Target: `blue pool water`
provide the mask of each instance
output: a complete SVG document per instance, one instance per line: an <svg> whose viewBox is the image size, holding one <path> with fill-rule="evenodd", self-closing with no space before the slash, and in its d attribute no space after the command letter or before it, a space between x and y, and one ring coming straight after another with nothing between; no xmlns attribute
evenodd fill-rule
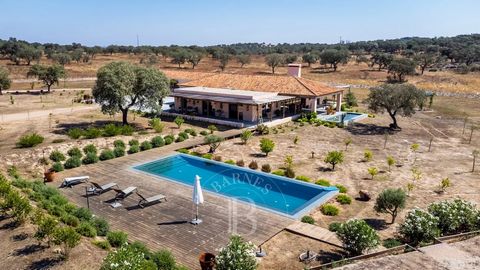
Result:
<svg viewBox="0 0 480 270"><path fill-rule="evenodd" d="M201 184L203 189L208 191L239 200L296 218L305 213L325 200L337 193L338 189L334 187L325 187L273 175L219 162L183 154L176 154L164 158L143 164L134 167L134 169L141 171L173 181L179 182L187 185L192 186L196 175L201 176Z"/></svg>
<svg viewBox="0 0 480 270"><path fill-rule="evenodd" d="M333 122L341 122L343 118L343 122L346 123L353 121L358 118L366 116L364 114L358 113L354 113L348 112L341 115L338 115L327 118L325 120Z"/></svg>

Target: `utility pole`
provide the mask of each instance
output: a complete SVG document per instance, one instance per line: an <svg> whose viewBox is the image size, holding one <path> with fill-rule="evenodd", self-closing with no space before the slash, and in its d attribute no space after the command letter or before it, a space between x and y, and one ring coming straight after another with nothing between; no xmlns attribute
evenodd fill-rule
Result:
<svg viewBox="0 0 480 270"><path fill-rule="evenodd" d="M137 33L136 37L137 41L137 47L139 47L139 37Z"/></svg>

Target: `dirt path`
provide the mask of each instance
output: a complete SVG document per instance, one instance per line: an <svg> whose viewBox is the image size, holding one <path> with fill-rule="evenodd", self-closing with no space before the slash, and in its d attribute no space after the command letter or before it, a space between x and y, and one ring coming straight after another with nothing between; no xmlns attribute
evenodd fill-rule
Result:
<svg viewBox="0 0 480 270"><path fill-rule="evenodd" d="M59 108L47 110L43 110L29 111L21 113L3 114L0 117L0 123L5 123L25 120L29 120L41 118L47 118L50 114L54 115L65 114L70 114L76 112L82 112L92 110L100 108L95 105L89 105L87 106L76 107L68 108Z"/></svg>

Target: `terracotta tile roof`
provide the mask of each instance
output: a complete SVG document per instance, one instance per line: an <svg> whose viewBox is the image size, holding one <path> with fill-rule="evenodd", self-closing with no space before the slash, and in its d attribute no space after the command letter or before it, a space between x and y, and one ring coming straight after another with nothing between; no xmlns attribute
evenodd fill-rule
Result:
<svg viewBox="0 0 480 270"><path fill-rule="evenodd" d="M215 73L207 72L188 71L180 70L165 69L161 69L161 70L168 78L175 79L181 82L184 82L193 80L197 80L210 76L215 75Z"/></svg>
<svg viewBox="0 0 480 270"><path fill-rule="evenodd" d="M182 83L179 84L182 86L200 86L214 88L226 88L257 91L272 92L278 92L279 94L301 96L321 96L331 94L342 91L341 89L334 88L316 81L304 78L299 78L291 76L257 75L245 75L235 74L221 73L210 76L206 76L202 78Z"/></svg>

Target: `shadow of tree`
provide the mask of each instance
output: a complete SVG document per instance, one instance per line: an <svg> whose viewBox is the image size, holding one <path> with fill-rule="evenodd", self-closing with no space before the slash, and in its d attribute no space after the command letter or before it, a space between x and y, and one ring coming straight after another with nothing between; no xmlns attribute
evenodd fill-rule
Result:
<svg viewBox="0 0 480 270"><path fill-rule="evenodd" d="M179 220L177 221L165 222L157 223L157 225L176 225L185 224L189 223L189 221L183 220Z"/></svg>
<svg viewBox="0 0 480 270"><path fill-rule="evenodd" d="M27 256L37 252L42 251L47 248L47 247L37 244L30 244L32 245L28 245L22 248L17 249L13 251L12 255L17 256Z"/></svg>
<svg viewBox="0 0 480 270"><path fill-rule="evenodd" d="M347 254L343 251L342 250L338 250L330 251L320 250L316 258L316 260L322 263L322 264L340 260L344 258Z"/></svg>
<svg viewBox="0 0 480 270"><path fill-rule="evenodd" d="M376 230L383 230L387 228L387 224L384 219L379 219L372 218L368 219L364 219L365 222L370 226Z"/></svg>
<svg viewBox="0 0 480 270"><path fill-rule="evenodd" d="M393 135L396 131L393 130L388 127L374 125L374 124L355 123L352 125L350 125L345 129L353 135L379 135L388 134Z"/></svg>
<svg viewBox="0 0 480 270"><path fill-rule="evenodd" d="M31 270L43 270L53 268L54 266L61 265L63 262L64 261L60 258L45 258L40 260L32 262L26 269Z"/></svg>
<svg viewBox="0 0 480 270"><path fill-rule="evenodd" d="M28 234L26 233L22 233L12 236L12 240L15 242L23 241L24 240L28 238Z"/></svg>
<svg viewBox="0 0 480 270"><path fill-rule="evenodd" d="M85 129L90 127L101 128L108 124L122 125L122 121L108 120L99 120L91 122L83 121L85 122L65 123L64 123L57 124L55 130L51 133L65 135L68 131L69 129L78 128ZM134 123L128 123L137 131L144 130L144 129L140 124Z"/></svg>
<svg viewBox="0 0 480 270"><path fill-rule="evenodd" d="M10 222L3 224L0 228L0 230L14 229L18 227L20 225L15 221L10 221Z"/></svg>

